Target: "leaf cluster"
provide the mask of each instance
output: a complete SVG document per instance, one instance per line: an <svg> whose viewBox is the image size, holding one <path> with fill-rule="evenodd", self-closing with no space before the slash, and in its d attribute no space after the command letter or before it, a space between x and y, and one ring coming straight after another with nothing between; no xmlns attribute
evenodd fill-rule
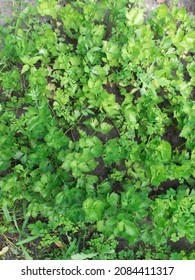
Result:
<svg viewBox="0 0 195 280"><path fill-rule="evenodd" d="M96 1L84 0L68 1L63 5L63 1L51 0L38 0L36 7L27 7L9 26L0 28L1 53L0 51L0 202L2 209L1 229L5 232L12 225L12 231L20 231L21 246L37 238L42 240L41 247L60 244L61 252L59 258L108 258L175 258L167 244L169 239L176 242L185 237L192 248L195 240L194 224L195 148L194 58L195 44L194 22L184 9L174 8L170 11L166 5L161 5L150 18L145 19L145 10L140 1L139 5L127 0L119 1L108 0ZM120 244L119 237L127 243L126 249L117 249ZM179 257L184 258L193 255L192 251L181 253ZM176 186L169 187L169 182L177 182ZM141 243L146 245L147 250L143 251ZM167 253L166 257L162 252L166 246Z"/></svg>

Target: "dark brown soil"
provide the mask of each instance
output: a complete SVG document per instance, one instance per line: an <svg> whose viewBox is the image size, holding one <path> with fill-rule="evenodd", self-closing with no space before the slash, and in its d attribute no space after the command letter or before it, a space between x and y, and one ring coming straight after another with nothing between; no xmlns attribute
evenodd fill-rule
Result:
<svg viewBox="0 0 195 280"><path fill-rule="evenodd" d="M182 137L180 137L180 132L177 126L177 123L175 119L174 118L174 123L169 126L166 130L162 138L163 138L163 140L167 141L171 144L172 148L173 149L179 148L177 149L181 150L183 145L185 145L185 139Z"/></svg>
<svg viewBox="0 0 195 280"><path fill-rule="evenodd" d="M189 243L189 241L184 237L179 240L180 241L174 242L170 240L168 240L167 244L171 247L172 251L180 252L182 250L187 251L191 251L195 249L195 241L194 244Z"/></svg>
<svg viewBox="0 0 195 280"><path fill-rule="evenodd" d="M160 184L160 186L156 187L152 187L151 185L151 189L152 189L149 195L149 196L151 199L155 199L155 197L160 196L158 195L164 194L166 193L168 189L172 188L173 189L177 189L177 187L178 187L180 183L179 184L179 180L175 179L173 180L168 180Z"/></svg>
<svg viewBox="0 0 195 280"><path fill-rule="evenodd" d="M115 96L116 101L120 106L124 100L124 96L122 96L120 90L118 86L110 83L105 85L104 86L104 87L108 93L116 95Z"/></svg>

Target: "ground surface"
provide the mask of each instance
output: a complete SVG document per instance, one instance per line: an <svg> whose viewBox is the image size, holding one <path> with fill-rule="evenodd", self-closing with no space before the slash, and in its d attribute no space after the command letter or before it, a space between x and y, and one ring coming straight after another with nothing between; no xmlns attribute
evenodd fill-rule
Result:
<svg viewBox="0 0 195 280"><path fill-rule="evenodd" d="M11 16L13 11L14 2L18 2L17 1L11 0L0 0L0 15L3 16ZM170 6L171 6L174 1L172 0L144 0L144 3L147 7L149 11L151 11L155 9L159 4L164 3ZM179 0L179 4L181 7L185 7L188 11L190 13L195 13L195 1L193 0ZM33 4L37 1L35 0L24 0L20 2ZM0 22L2 22L4 20L0 18Z"/></svg>
<svg viewBox="0 0 195 280"><path fill-rule="evenodd" d="M164 140L168 141L172 145L173 149L182 145L185 140L179 136L179 132L177 129L177 125L174 126L170 126L164 135ZM172 181L167 181L162 183L158 190L154 187L151 192L151 196L155 196L161 194L166 191L170 188L177 188L179 183L176 179ZM0 12L1 16L11 16L13 9L13 2L15 1L9 0L0 0ZM147 7L149 12L155 9L160 3L164 3L170 6L173 1L169 0L168 1L162 0L144 0L144 2ZM189 13L195 13L195 0L180 0L180 6L186 8ZM97 176L102 177L102 180L107 177L108 172L102 164L101 159L99 159L100 163L98 167L94 170L92 175L96 175ZM170 242L170 244L174 250L188 249L191 245L184 239L182 239L178 242L174 243ZM117 130L113 128L108 135L104 135L100 133L97 135L103 143L110 139L117 137ZM106 89L108 93L112 93L116 95L116 99L119 104L122 103L122 96L120 96L117 87L109 87L109 85L105 85ZM73 130L70 136L74 140L78 140L78 132ZM8 254L7 258L13 259L13 255L18 255L17 252L10 251L10 254ZM6 240L0 235L0 250L2 247ZM22 2L24 2L32 4L35 3L35 0L26 0ZM116 191L121 188L117 184L115 188L115 192ZM16 236L12 236L8 239L13 239L13 243L14 243ZM123 170L123 166L121 164L120 168ZM168 104L162 104L162 106L166 106ZM90 134L90 131L86 130L87 133ZM1 23L4 19L0 19ZM122 248L123 246L121 243L120 245Z"/></svg>

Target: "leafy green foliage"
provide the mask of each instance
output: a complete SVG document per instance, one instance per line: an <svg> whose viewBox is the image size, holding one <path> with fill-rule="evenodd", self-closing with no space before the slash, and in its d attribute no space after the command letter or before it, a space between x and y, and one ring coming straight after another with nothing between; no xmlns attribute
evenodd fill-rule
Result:
<svg viewBox="0 0 195 280"><path fill-rule="evenodd" d="M173 8L170 12L167 6L162 5L145 21L145 10L140 1L115 1L111 0L99 1L69 1L63 6L60 0L38 0L36 7L27 7L8 27L0 28L0 101L0 205L2 209L0 228L3 233L10 230L19 234L18 246L26 250L26 245L37 238L41 249L56 245L54 258L73 259L146 259L153 258L188 259L193 258L195 201L194 190L195 167L194 92L194 22L184 9ZM184 237L190 245L190 251L173 252L167 242L177 242ZM120 239L128 245L120 249Z"/></svg>
<svg viewBox="0 0 195 280"><path fill-rule="evenodd" d="M152 211L153 215L154 235L155 233L159 234L161 232L165 236L170 237L172 241L177 242L181 237L186 237L189 242L193 242L195 234L194 229L191 225L194 221L194 190L190 192L190 190L183 185L181 185L177 192L175 190L171 189L167 191L166 195L162 195L157 198L151 206Z"/></svg>

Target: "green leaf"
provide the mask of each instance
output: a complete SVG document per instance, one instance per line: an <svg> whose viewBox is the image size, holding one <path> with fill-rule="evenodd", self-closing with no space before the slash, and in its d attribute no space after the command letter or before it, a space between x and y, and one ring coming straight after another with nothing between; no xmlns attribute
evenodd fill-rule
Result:
<svg viewBox="0 0 195 280"><path fill-rule="evenodd" d="M94 200L91 198L87 198L83 203L83 209L86 215L86 221L90 222L94 222L100 220L102 215L102 213L105 207L105 203L100 200Z"/></svg>
<svg viewBox="0 0 195 280"><path fill-rule="evenodd" d="M152 185L157 186L158 186L164 181L168 179L168 175L165 169L165 166L162 164L154 164L156 165L151 165L150 167L152 178L151 176L151 181Z"/></svg>
<svg viewBox="0 0 195 280"><path fill-rule="evenodd" d="M129 26L134 25L132 26L137 25L135 26L139 25L142 25L144 21L144 9L140 9L136 7L135 8L131 8L131 10L130 11L126 13L127 23Z"/></svg>
<svg viewBox="0 0 195 280"><path fill-rule="evenodd" d="M193 61L187 65L187 69L189 73L189 75L193 78L195 78L195 61Z"/></svg>
<svg viewBox="0 0 195 280"><path fill-rule="evenodd" d="M10 214L6 205L2 206L2 209L4 214L7 221L7 222L11 222L12 220L11 216L10 215Z"/></svg>
<svg viewBox="0 0 195 280"><path fill-rule="evenodd" d="M105 193L105 194L110 192L111 190L111 185L109 181L104 181L98 185L98 192L101 193Z"/></svg>
<svg viewBox="0 0 195 280"><path fill-rule="evenodd" d="M85 212L86 210L86 212L91 208L92 208L94 201L92 198L87 198L83 203L83 208Z"/></svg>
<svg viewBox="0 0 195 280"><path fill-rule="evenodd" d="M85 162L82 162L78 164L78 167L81 171L86 172L90 171L89 167L88 166Z"/></svg>
<svg viewBox="0 0 195 280"><path fill-rule="evenodd" d="M92 73L93 73L98 76L102 77L103 75L103 78L106 74L106 73L103 67L102 67L98 65L94 66L92 69Z"/></svg>
<svg viewBox="0 0 195 280"><path fill-rule="evenodd" d="M169 11L167 6L165 5L160 5L156 10L157 14L157 18L160 19L166 18L166 16L167 16Z"/></svg>
<svg viewBox="0 0 195 280"><path fill-rule="evenodd" d="M119 222L118 221L117 226L115 232L115 234L119 234L119 233L124 231L125 223L123 220Z"/></svg>
<svg viewBox="0 0 195 280"><path fill-rule="evenodd" d="M185 36L183 40L180 45L186 49L184 50L190 50L188 51L194 52L195 50L195 30L190 30Z"/></svg>
<svg viewBox="0 0 195 280"><path fill-rule="evenodd" d="M73 260L84 260L91 259L99 254L95 253L89 254L82 253L79 253L79 254L72 255L71 258Z"/></svg>
<svg viewBox="0 0 195 280"><path fill-rule="evenodd" d="M127 222L129 223L125 223L125 230L128 235L133 236L137 236L138 232L137 228L136 227L133 223Z"/></svg>
<svg viewBox="0 0 195 280"><path fill-rule="evenodd" d="M119 104L115 102L115 96L113 94L109 94L105 93L103 94L102 95L103 100L102 102L102 106L104 110L105 110L109 117L112 117L116 116L119 112L120 108Z"/></svg>
<svg viewBox="0 0 195 280"><path fill-rule="evenodd" d="M24 67L23 68L25 67L26 68L29 66L31 66L37 63L37 61L42 59L42 56L37 56L33 57L23 56L24 57L20 57L21 61L27 65L22 66ZM31 67L29 67L26 71L30 68Z"/></svg>
<svg viewBox="0 0 195 280"><path fill-rule="evenodd" d="M27 64L25 64L22 69L21 74L25 73L26 72L30 69L30 66Z"/></svg>
<svg viewBox="0 0 195 280"><path fill-rule="evenodd" d="M161 141L161 144L156 148L160 151L163 163L164 162L169 162L171 158L171 146L169 142L165 141Z"/></svg>
<svg viewBox="0 0 195 280"><path fill-rule="evenodd" d="M57 15L57 13L60 9L61 7L62 6L58 5L58 1L54 0L38 0L38 2L37 9L39 13L43 16L50 16L54 19L56 19Z"/></svg>
<svg viewBox="0 0 195 280"><path fill-rule="evenodd" d="M31 242L37 239L39 236L31 236L23 240L17 242L16 245L23 245Z"/></svg>
<svg viewBox="0 0 195 280"><path fill-rule="evenodd" d="M119 201L119 195L118 194L113 192L112 194L111 192L111 194L107 196L107 202L112 206L118 207L117 206L117 205Z"/></svg>
<svg viewBox="0 0 195 280"><path fill-rule="evenodd" d="M120 151L121 147L118 144L117 139L112 139L108 141L107 142L105 147L104 158L103 156L105 163L109 164L113 162L119 162L120 160L120 156L121 152Z"/></svg>
<svg viewBox="0 0 195 280"><path fill-rule="evenodd" d="M104 134L106 134L110 132L110 130L114 127L112 125L105 122L102 122L100 125L99 129L97 130Z"/></svg>
<svg viewBox="0 0 195 280"><path fill-rule="evenodd" d="M188 18L188 14L185 8L178 8L174 7L172 12L175 18L179 21L184 21L186 20L187 22Z"/></svg>
<svg viewBox="0 0 195 280"><path fill-rule="evenodd" d="M103 58L103 59L106 63L108 61L109 66L118 66L119 64L120 50L118 44L116 43L111 42L107 41L103 41L103 46L102 50L105 52L107 60Z"/></svg>

